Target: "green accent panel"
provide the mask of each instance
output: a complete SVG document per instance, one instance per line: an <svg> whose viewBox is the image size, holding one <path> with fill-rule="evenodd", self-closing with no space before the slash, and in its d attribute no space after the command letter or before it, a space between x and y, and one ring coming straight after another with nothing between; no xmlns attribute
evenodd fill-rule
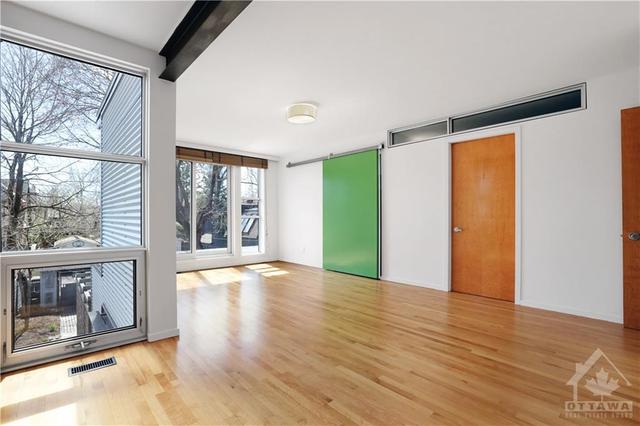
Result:
<svg viewBox="0 0 640 426"><path fill-rule="evenodd" d="M374 278L378 278L378 195L378 150L364 152L323 161L323 268L330 270Z"/></svg>

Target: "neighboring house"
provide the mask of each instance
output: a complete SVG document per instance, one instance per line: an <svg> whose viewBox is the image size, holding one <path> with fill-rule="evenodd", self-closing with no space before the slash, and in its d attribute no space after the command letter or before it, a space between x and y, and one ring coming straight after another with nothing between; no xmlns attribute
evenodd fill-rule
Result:
<svg viewBox="0 0 640 426"><path fill-rule="evenodd" d="M59 290L60 285L57 274L55 270L41 270L39 281L32 280L32 285L39 285L40 302L40 306L45 307L55 307L58 303Z"/></svg>
<svg viewBox="0 0 640 426"><path fill-rule="evenodd" d="M116 247L140 245L141 231L141 201L140 197L141 175L140 167L133 165L109 162L101 162L101 198L100 245L104 247ZM133 155L139 155L142 144L141 78L118 73L112 81L99 113L99 121L101 132L101 148L102 152ZM91 316L95 330L124 327L134 325L134 288L135 274L133 262L102 263L93 267L92 308Z"/></svg>
<svg viewBox="0 0 640 426"><path fill-rule="evenodd" d="M57 249L75 248L92 247L97 247L101 244L94 240L87 238L79 236L71 236L55 241L54 244L54 248Z"/></svg>
<svg viewBox="0 0 640 426"><path fill-rule="evenodd" d="M258 204L252 207L243 211L243 216L241 220L242 242L243 247L258 246L259 242L259 209ZM248 204L248 201L244 202Z"/></svg>

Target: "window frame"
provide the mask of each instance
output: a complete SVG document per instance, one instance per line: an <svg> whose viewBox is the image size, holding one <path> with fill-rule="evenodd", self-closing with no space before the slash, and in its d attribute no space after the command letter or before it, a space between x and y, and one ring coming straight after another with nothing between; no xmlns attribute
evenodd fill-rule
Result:
<svg viewBox="0 0 640 426"><path fill-rule="evenodd" d="M149 230L148 211L149 200L147 159L149 143L150 68L98 54L68 45L0 26L1 33L0 40L70 59L109 69L141 78L141 147L139 156L105 153L78 149L54 147L46 145L28 145L0 140L0 150L5 151L30 153L62 157L135 164L140 165L141 183L140 245L117 247L90 247L59 249L48 248L35 251L0 251L0 304L3 310L0 320L0 329L3 333L0 355L0 371L5 372L83 353L88 353L132 342L145 340L147 335L146 315L146 260ZM100 263L108 261L135 261L135 327L122 330L116 330L98 335L79 336L60 343L53 343L13 352L13 342L8 338L14 334L11 329L13 325L11 291L13 285L11 276L13 269ZM88 339L97 341L89 346L69 349L70 345L82 342Z"/></svg>
<svg viewBox="0 0 640 426"><path fill-rule="evenodd" d="M50 54L127 74L141 78L141 117L142 121L141 138L141 148L139 156L107 153L78 149L57 147L48 145L33 145L6 141L0 139L0 151L45 155L60 157L133 164L141 165L141 204L140 245L118 247L143 249L147 248L147 208L148 204L147 193L147 160L149 128L148 130L149 81L150 69L109 58L69 46L16 32L0 25L1 33L0 42L5 41L28 48L37 50ZM76 252L83 250L100 252L106 248L100 247L91 247L79 249L59 249L49 248L37 250L39 252L51 252L58 253L64 251ZM0 257L31 253L31 251L2 251L0 245Z"/></svg>
<svg viewBox="0 0 640 426"><path fill-rule="evenodd" d="M215 163L208 163L228 167L228 183L227 187L228 193L227 213L228 221L228 247L224 249L210 249L196 250L196 243L197 231L195 226L197 214L195 199L195 192L194 163L205 163L201 161L175 158L175 161L188 161L191 165L191 242L189 251L175 251L177 263L197 260L220 259L249 256L260 256L266 253L267 242L266 203L267 193L266 184L267 176L266 169L257 167L259 175L259 243L256 249L248 247L242 248L242 231L241 226L242 218L241 169L245 166Z"/></svg>
<svg viewBox="0 0 640 426"><path fill-rule="evenodd" d="M231 209L233 193L231 189L233 180L233 166L225 164L200 162L196 161L190 161L192 173L191 178L191 214L192 212L191 221L191 250L195 255L195 257L205 257L232 254L233 231L232 226L232 209ZM194 163L205 164L211 164L215 166L227 167L227 219L227 248L197 249L197 230L195 225L197 221L196 181Z"/></svg>
<svg viewBox="0 0 640 426"><path fill-rule="evenodd" d="M143 157L136 157L117 154L96 153L88 151L90 155L70 149L41 146L10 142L0 140L0 152L26 153L53 157L72 158L83 160L118 163L125 164L132 164L140 166L141 192L140 241L140 245L121 246L116 248L146 249L146 213L147 209L146 190L146 159ZM81 250L100 252L108 248L100 246L96 247L57 249L52 247L35 250L39 253L54 252L52 253L69 252L75 253ZM18 255L27 255L34 252L27 250L3 251L0 243L0 257Z"/></svg>
<svg viewBox="0 0 640 426"><path fill-rule="evenodd" d="M240 202L239 223L238 227L240 234L240 253L242 256L246 256L262 254L265 252L265 169L254 167L239 166L240 168L240 185L242 185L241 176L241 168L255 168L258 172L258 215L257 217L259 221L258 240L258 246L243 246L242 241L242 220L244 216L242 213L242 205L244 200L255 200L255 198L248 198L242 197L241 188L239 192Z"/></svg>
<svg viewBox="0 0 640 426"><path fill-rule="evenodd" d="M35 364L75 355L79 352L91 352L126 343L146 339L146 322L144 314L146 310L146 288L145 252L139 250L134 254L129 249L105 249L97 259L94 253L86 251L79 253L75 252L72 257L62 251L58 254L46 253L39 253L28 257L22 256L8 256L3 259L0 279L3 283L1 294L6 312L3 316L3 347L2 372L25 367ZM12 289L13 285L12 278L13 269L38 268L57 266L71 266L82 264L114 262L119 261L133 261L135 265L135 290L134 311L136 320L133 327L79 336L45 344L20 349L14 352L12 337L13 316ZM69 346L80 342L94 339L97 341L89 346L87 350L78 349L70 351Z"/></svg>
<svg viewBox="0 0 640 426"><path fill-rule="evenodd" d="M194 240L195 236L194 225L195 215L194 213L195 209L193 204L194 194L194 172L193 161L189 160L184 160L176 158L176 163L179 161L187 162L189 164L190 176L190 188L189 201L190 217L189 250L180 251L176 250L176 255L178 259L183 257L187 258L191 256L194 252ZM177 232L175 236L177 240Z"/></svg>
<svg viewBox="0 0 640 426"><path fill-rule="evenodd" d="M190 206L191 210L190 249L187 251L176 251L176 256L178 261L191 259L210 258L232 256L234 253L234 227L233 208L235 189L235 184L236 166L226 164L202 162L202 161L176 159L175 161L185 161L190 164L191 176L191 183ZM197 221L197 211L196 194L195 163L206 164L210 164L227 167L228 171L227 180L227 248L200 249L196 249L197 241L197 230L195 225Z"/></svg>
<svg viewBox="0 0 640 426"><path fill-rule="evenodd" d="M536 120L553 116L575 112L587 109L587 83L584 82L516 99L511 100L476 110L427 121L416 124L391 129L387 131L387 148L393 148L428 141L440 139L453 135L468 133L499 127L510 126L518 123ZM580 92L581 105L579 107L538 115L476 127L455 131L453 124L455 120L524 104L534 101L543 100L555 96L570 93L576 91ZM445 134L399 143L394 143L394 136L395 134L447 121L447 131Z"/></svg>

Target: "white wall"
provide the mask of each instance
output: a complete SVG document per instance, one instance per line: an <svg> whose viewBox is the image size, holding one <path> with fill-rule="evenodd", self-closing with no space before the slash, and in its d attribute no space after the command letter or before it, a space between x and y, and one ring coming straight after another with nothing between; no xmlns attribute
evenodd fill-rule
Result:
<svg viewBox="0 0 640 426"><path fill-rule="evenodd" d="M522 136L523 146L523 201L522 304L615 321L622 322L622 254L620 125L620 109L640 105L638 75L638 69L630 69L624 72L588 81L588 110L581 112L528 123L523 128Z"/></svg>
<svg viewBox="0 0 640 426"><path fill-rule="evenodd" d="M277 187L279 167L279 161L269 160L269 166L265 171L265 210L264 214L266 222L265 231L265 245L264 252L259 254L241 255L241 244L242 238L238 221L239 214L232 213L231 217L232 235L234 239L232 243L232 254L216 255L208 257L186 258L178 256L177 269L180 272L258 263L278 260L278 240L279 236L278 227L278 195ZM236 196L231 198L235 201L234 211L240 211L241 200L239 196L239 188L235 189ZM239 183L239 176L235 172L235 188Z"/></svg>
<svg viewBox="0 0 640 426"><path fill-rule="evenodd" d="M448 200L446 168L448 159L446 144L439 141L434 143L425 142L399 148L382 150L382 276L387 280L444 290L448 289L445 272L448 262L448 252L442 250L446 243L443 227L448 227L448 221L442 207Z"/></svg>
<svg viewBox="0 0 640 426"><path fill-rule="evenodd" d="M322 172L322 162L291 168L286 168L286 161L281 161L278 185L280 210L279 223L280 259L285 261L318 267L322 267L322 203L323 195Z"/></svg>
<svg viewBox="0 0 640 426"><path fill-rule="evenodd" d="M174 170L175 152L176 93L174 84L157 78L164 68L164 59L155 52L125 42L6 2L1 2L1 25L109 58L145 67L150 69L148 167L148 184L147 191L149 214L147 225L148 244L147 261L147 324L148 340L154 340L177 335L177 304L175 274L175 203L173 191L167 189L175 186Z"/></svg>
<svg viewBox="0 0 640 426"><path fill-rule="evenodd" d="M522 142L522 243L521 304L618 322L622 321L621 181L620 156L620 109L640 105L638 71L634 68L587 81L588 110L520 123ZM448 144L446 140L437 140L384 150L382 162L382 267L384 279L444 290L448 290L448 220L445 206L449 199ZM321 165L315 164L280 171L281 259L314 266L322 265L322 182Z"/></svg>

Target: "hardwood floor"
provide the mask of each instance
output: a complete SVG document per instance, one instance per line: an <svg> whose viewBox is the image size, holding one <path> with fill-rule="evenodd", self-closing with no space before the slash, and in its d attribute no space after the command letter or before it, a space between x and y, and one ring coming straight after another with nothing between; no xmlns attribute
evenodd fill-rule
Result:
<svg viewBox="0 0 640 426"><path fill-rule="evenodd" d="M51 424L309 424L313 425L338 424L630 424L640 421L640 332L620 325L517 306L507 302L382 282L278 262L269 264L178 274L178 289L180 338L137 344L5 375L0 385L2 423ZM630 387L619 378L619 388L603 399L633 400L633 419L615 418L608 413L600 418L566 418L563 404L572 398L572 387L566 384L575 373L576 363L584 363L596 348L600 348L631 383ZM119 365L69 379L66 374L67 367L115 354ZM579 400L601 400L581 385Z"/></svg>

